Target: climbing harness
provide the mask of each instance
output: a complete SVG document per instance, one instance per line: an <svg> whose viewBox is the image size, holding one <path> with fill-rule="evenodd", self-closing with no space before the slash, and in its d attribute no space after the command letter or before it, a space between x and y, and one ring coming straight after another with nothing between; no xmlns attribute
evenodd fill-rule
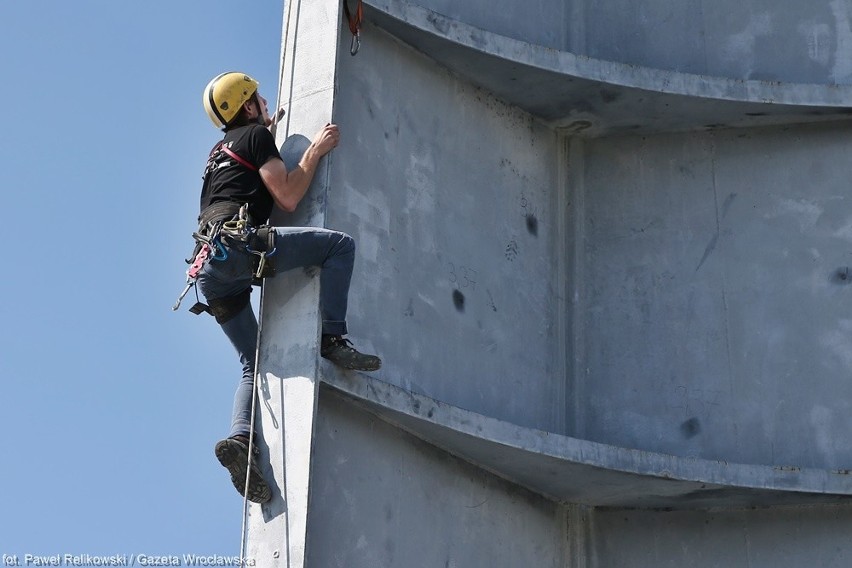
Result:
<svg viewBox="0 0 852 568"><path fill-rule="evenodd" d="M192 234L196 244L192 254L186 261L190 266L186 273L187 277L186 285L172 309L176 311L189 290L195 286L199 274L206 261L225 261L228 257L228 252L223 243L223 238L231 248L241 248L255 257L252 266L252 285L259 286L264 278L274 276L274 266L269 258L277 253L274 228L266 225L255 227L248 213L248 205L229 202L217 202L205 209L200 216L198 230ZM201 303L196 289L196 302L189 311L195 314L207 312L214 316L220 324L226 322L238 313L249 301L249 289L243 294L210 300L208 304Z"/></svg>
<svg viewBox="0 0 852 568"><path fill-rule="evenodd" d="M189 290L195 287L198 275L207 261L225 261L228 257L228 252L222 242L223 237L233 246L240 242L247 252L257 257L256 261L257 267L253 266L253 285L259 286L262 279L274 275L274 268L268 260L276 251L274 244L274 230L267 225L256 226L248 212L248 205L231 202L216 202L206 208L199 217L198 230L192 234L197 245L186 262L191 266L186 272L186 284L172 308L176 312ZM196 303L188 310L196 315L206 312L214 315L219 323L224 323L239 312L249 302L248 293L209 301L209 305L200 302L196 288ZM257 172L258 168L225 145L223 140L216 144L210 153L203 177L221 165L222 153L247 169Z"/></svg>
<svg viewBox="0 0 852 568"><path fill-rule="evenodd" d="M343 0L343 4L345 15L348 21L349 28L352 35L352 41L350 47L350 53L353 57L357 54L360 48L360 27L363 20L363 4L362 0L357 0L357 4L354 15L351 12L348 4L348 0Z"/></svg>

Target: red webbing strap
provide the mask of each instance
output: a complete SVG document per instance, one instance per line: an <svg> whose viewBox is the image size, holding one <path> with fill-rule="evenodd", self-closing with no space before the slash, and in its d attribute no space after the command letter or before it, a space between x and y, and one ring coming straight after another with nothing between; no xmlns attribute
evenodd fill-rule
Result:
<svg viewBox="0 0 852 568"><path fill-rule="evenodd" d="M252 171L258 171L258 168L246 160L244 159L224 145L220 146L222 151L242 165Z"/></svg>
<svg viewBox="0 0 852 568"><path fill-rule="evenodd" d="M350 32L355 36L359 35L360 26L363 19L363 5L362 0L358 0L354 18L349 8L348 0L343 0L344 7L344 11L348 21Z"/></svg>
<svg viewBox="0 0 852 568"><path fill-rule="evenodd" d="M363 17L363 5L362 0L358 0L354 18L349 8L348 0L343 0L344 11L347 18L350 30L352 34L352 42L350 48L350 53L352 56L356 55L360 48L360 28Z"/></svg>

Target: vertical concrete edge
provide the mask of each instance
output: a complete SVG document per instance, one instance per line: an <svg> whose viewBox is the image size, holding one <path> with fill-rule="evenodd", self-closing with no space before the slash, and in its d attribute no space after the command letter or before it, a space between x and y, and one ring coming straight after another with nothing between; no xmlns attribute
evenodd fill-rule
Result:
<svg viewBox="0 0 852 568"><path fill-rule="evenodd" d="M584 284L585 280L585 204L584 141L581 137L561 132L562 142L560 146L563 155L559 167L563 173L560 177L562 182L560 189L565 201L564 208L566 228L563 232L563 241L566 251L570 251L571 257L564 270L571 272L564 277L566 284L564 293L570 296L570 301L564 302L567 313L562 316L567 323L565 351L570 353L570 361L566 361L567 384L565 406L571 413L569 436L584 438L583 389L586 373L584 368L585 354L584 310L585 296Z"/></svg>
<svg viewBox="0 0 852 568"><path fill-rule="evenodd" d="M554 423L556 431L563 434L567 432L569 415L567 402L571 395L571 376L569 359L571 351L569 344L571 333L571 317L570 313L571 299L571 280L569 272L570 259L563 254L556 254L555 289L556 311L556 329L557 343L554 349L555 364L554 368L557 375L555 382L555 418ZM556 250L570 250L570 227L569 220L571 205L568 159L569 155L569 139L562 133L556 130L556 202L555 225L557 229L556 240Z"/></svg>
<svg viewBox="0 0 852 568"><path fill-rule="evenodd" d="M321 325L318 271L293 270L266 281L262 293L257 375L258 391L257 430L261 452L260 466L272 486L273 496L269 504L250 504L247 522L247 557L260 566L275 568L303 568L308 565L308 526L314 441L320 381L319 340ZM277 139L285 162L291 169L311 136L333 117L339 35L340 8L336 0L306 3L294 0L284 6L277 106L288 113L279 125ZM329 155L319 164L312 184L297 210L290 214L275 210L269 223L278 226L325 226L325 203L329 192L331 167Z"/></svg>
<svg viewBox="0 0 852 568"><path fill-rule="evenodd" d="M588 506L571 504L573 505L566 505L564 514L566 546L565 565L570 568L593 568L590 557L591 529L591 517L593 510Z"/></svg>

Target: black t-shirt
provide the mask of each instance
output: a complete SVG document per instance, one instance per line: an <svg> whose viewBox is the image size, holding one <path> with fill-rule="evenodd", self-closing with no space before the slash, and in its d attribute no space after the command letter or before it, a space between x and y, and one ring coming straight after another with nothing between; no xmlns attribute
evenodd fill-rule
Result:
<svg viewBox="0 0 852 568"><path fill-rule="evenodd" d="M213 203L224 201L249 204L249 213L255 222L262 223L268 220L273 204L273 198L263 183L258 172L241 164L222 150L220 146L225 146L238 156L258 169L272 158L280 159L280 155L276 147L274 138L268 129L258 124L250 124L227 131L222 141L215 146L208 159L204 175L200 203L201 211Z"/></svg>

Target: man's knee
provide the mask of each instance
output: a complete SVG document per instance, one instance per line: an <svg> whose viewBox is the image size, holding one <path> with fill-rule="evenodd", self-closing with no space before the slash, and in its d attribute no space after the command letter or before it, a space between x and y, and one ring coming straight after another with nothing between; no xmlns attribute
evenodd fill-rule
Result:
<svg viewBox="0 0 852 568"><path fill-rule="evenodd" d="M349 254L355 252L356 246L355 241L348 233L340 233L339 249L342 253Z"/></svg>

